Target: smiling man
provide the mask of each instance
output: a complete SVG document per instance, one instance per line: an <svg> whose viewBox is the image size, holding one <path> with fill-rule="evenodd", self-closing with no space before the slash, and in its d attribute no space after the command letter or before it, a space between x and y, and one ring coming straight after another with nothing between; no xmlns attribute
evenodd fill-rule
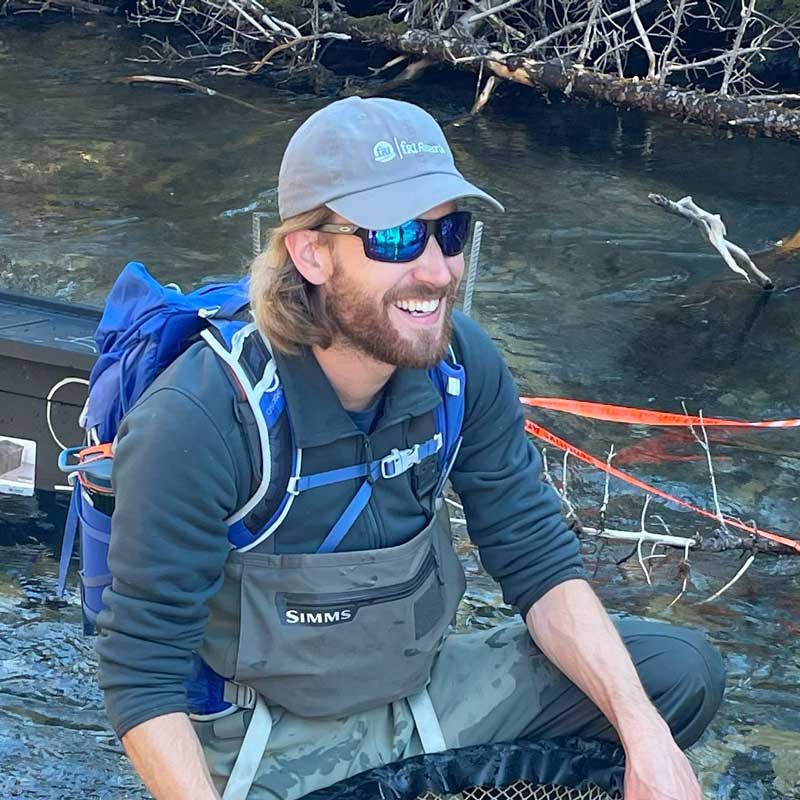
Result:
<svg viewBox="0 0 800 800"><path fill-rule="evenodd" d="M336 101L307 119L288 144L279 175L280 224L251 268L252 317L218 329L172 363L123 421L117 439L114 480L117 497L109 562L114 578L99 619L101 676L109 715L137 770L158 800L292 800L363 770L425 752L492 742L574 735L621 741L627 754L626 800L700 800L700 789L682 750L698 739L721 702L724 678L721 659L698 632L634 620L613 624L583 577L575 535L562 520L558 498L540 479L541 459L525 435L515 383L493 344L477 324L453 310L472 219L457 203L468 197L501 206L458 173L443 133L432 117L417 107L391 99ZM466 582L453 548L442 493L447 476L463 501L469 529L484 565L525 621L493 630L447 635Z"/></svg>

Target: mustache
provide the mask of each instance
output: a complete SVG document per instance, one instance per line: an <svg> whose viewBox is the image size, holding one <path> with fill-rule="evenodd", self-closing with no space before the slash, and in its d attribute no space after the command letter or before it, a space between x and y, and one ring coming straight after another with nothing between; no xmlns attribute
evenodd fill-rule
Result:
<svg viewBox="0 0 800 800"><path fill-rule="evenodd" d="M435 287L425 284L418 284L403 288L402 290L394 290L385 296L385 303L390 304L400 300L410 299L425 300L438 300L455 296L458 285L457 281L452 280L449 284L443 287Z"/></svg>

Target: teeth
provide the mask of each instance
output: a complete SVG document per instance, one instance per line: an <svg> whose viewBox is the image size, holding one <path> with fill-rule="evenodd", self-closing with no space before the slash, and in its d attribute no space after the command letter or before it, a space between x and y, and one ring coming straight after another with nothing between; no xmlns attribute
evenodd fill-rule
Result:
<svg viewBox="0 0 800 800"><path fill-rule="evenodd" d="M394 304L402 310L414 313L423 314L431 313L437 310L441 299L434 300L408 300L398 301Z"/></svg>

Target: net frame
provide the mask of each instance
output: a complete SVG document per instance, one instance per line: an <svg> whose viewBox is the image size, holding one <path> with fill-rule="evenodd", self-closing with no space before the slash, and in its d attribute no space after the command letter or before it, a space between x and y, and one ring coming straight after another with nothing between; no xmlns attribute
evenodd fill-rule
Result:
<svg viewBox="0 0 800 800"><path fill-rule="evenodd" d="M624 752L620 746L609 743L575 738L536 741L523 741L483 745L418 756L364 772L308 795L303 800L615 800L622 797L624 773Z"/></svg>

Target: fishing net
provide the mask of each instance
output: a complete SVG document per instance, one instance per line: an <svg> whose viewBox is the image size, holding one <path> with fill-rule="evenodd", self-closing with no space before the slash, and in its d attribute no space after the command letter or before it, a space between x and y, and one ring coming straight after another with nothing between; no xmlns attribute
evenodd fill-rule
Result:
<svg viewBox="0 0 800 800"><path fill-rule="evenodd" d="M590 785L583 789L575 789L551 784L547 785L536 784L526 781L517 781L509 786L501 788L483 787L474 787L455 794L442 794L432 791L427 791L423 794L418 796L417 800L612 800L620 795L612 796L599 787Z"/></svg>
<svg viewBox="0 0 800 800"><path fill-rule="evenodd" d="M570 738L559 740L533 742L521 741L472 747L416 757L368 771L306 796L305 800L617 800L622 797L624 770L624 755L621 748L607 743Z"/></svg>

